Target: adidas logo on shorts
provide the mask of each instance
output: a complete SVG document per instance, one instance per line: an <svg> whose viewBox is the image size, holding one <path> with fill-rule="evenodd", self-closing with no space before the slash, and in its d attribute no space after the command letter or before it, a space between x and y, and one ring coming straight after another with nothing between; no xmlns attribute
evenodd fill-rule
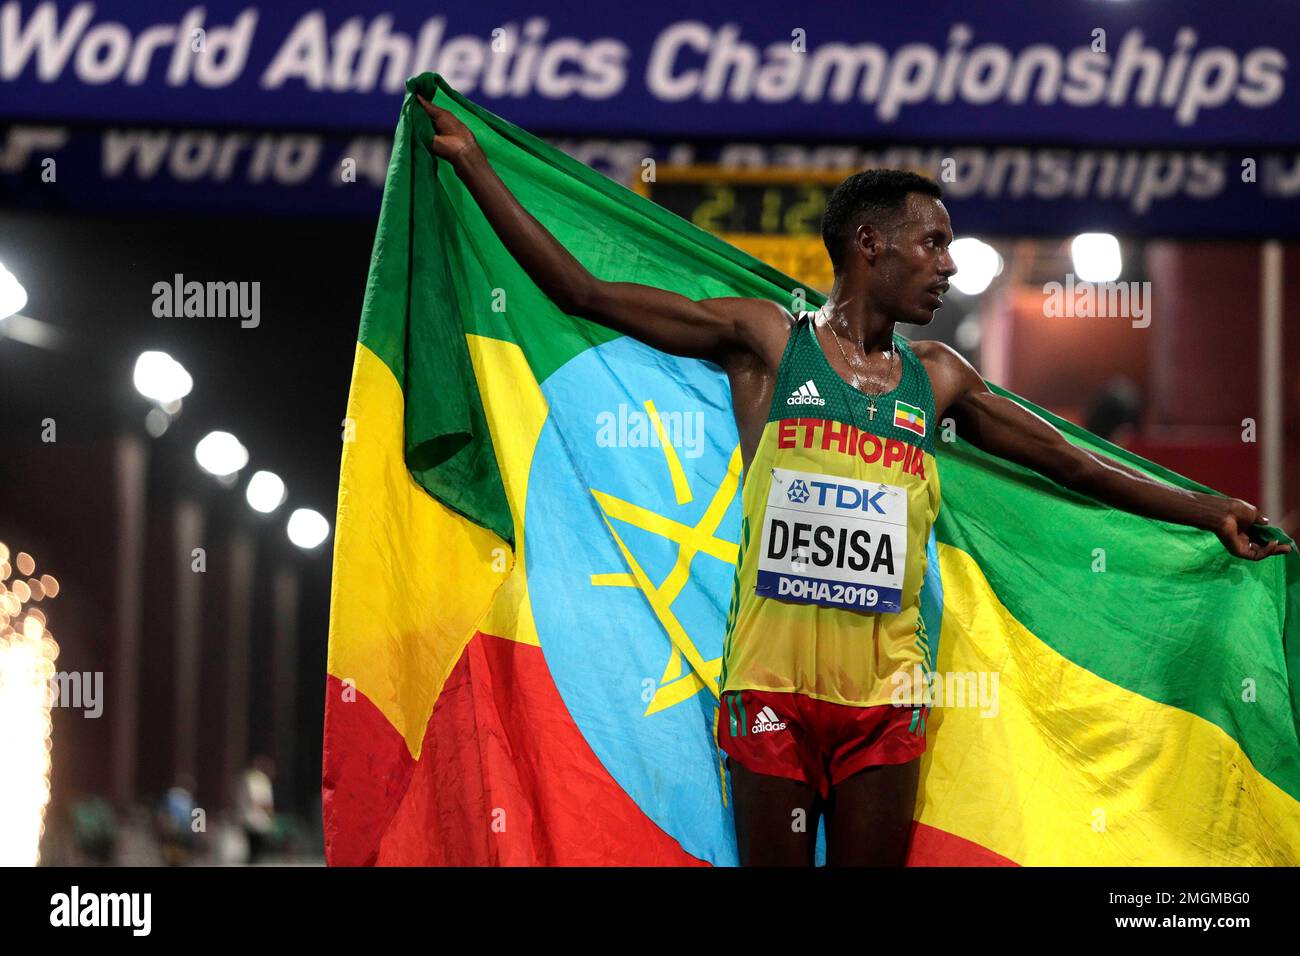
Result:
<svg viewBox="0 0 1300 956"><path fill-rule="evenodd" d="M780 720L769 706L764 706L757 714L751 733L756 734L764 732L780 731L786 729L786 723Z"/></svg>
<svg viewBox="0 0 1300 956"><path fill-rule="evenodd" d="M812 405L825 406L825 401L820 395L814 381L810 379L793 392L787 400L787 405Z"/></svg>

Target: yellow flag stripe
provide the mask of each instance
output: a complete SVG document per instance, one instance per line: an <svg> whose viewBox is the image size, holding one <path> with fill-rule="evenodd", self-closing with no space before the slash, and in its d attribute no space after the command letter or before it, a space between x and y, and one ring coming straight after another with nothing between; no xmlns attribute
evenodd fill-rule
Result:
<svg viewBox="0 0 1300 956"><path fill-rule="evenodd" d="M509 549L501 539L449 510L412 481L403 459L404 407L401 388L387 365L365 346L358 343L347 409L352 440L345 442L340 473L331 601L328 672L364 694L404 738L411 755L418 758L428 719L445 680L510 567Z"/></svg>
<svg viewBox="0 0 1300 956"><path fill-rule="evenodd" d="M467 344L492 438L495 454L514 522L517 561L478 629L500 637L540 646L527 586L525 538L525 510L529 475L536 446L550 409L521 349L513 343L477 335L467 335Z"/></svg>
<svg viewBox="0 0 1300 956"><path fill-rule="evenodd" d="M936 707L932 710L918 820L973 841L1023 865L1297 865L1294 848L1300 845L1300 804L1256 771L1237 743L1218 726L1189 712L1134 694L1070 662L1028 631L999 601L974 560L960 549L939 545L945 604L936 670L941 674L968 673L998 675L997 713L982 717L979 707Z"/></svg>
<svg viewBox="0 0 1300 956"><path fill-rule="evenodd" d="M442 505L412 480L403 459L404 401L401 388L388 366L364 345L358 344L348 405L351 440L344 443L336 528L328 671L364 694L402 735L412 756L418 758L428 720L448 675L476 630L537 645L523 568L504 541ZM514 515L519 553L523 553L523 511L529 462L548 409L519 347L498 340L467 336L509 502Z"/></svg>

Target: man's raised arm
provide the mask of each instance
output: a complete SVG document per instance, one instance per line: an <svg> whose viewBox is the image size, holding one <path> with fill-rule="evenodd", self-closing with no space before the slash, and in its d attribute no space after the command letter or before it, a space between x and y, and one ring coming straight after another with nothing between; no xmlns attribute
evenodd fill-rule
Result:
<svg viewBox="0 0 1300 956"><path fill-rule="evenodd" d="M454 115L417 95L418 101L433 122L436 135L429 146L434 155L448 162L469 191L503 244L541 290L566 313L587 319L628 335L662 351L682 356L720 361L728 353L739 349L755 350L756 325L764 328L789 323L786 313L774 303L761 300L731 298L696 301L676 293L640 284L604 281L594 276L517 201L490 165L470 130Z"/></svg>
<svg viewBox="0 0 1300 956"><path fill-rule="evenodd" d="M930 346L943 390L954 397L949 409L960 435L982 450L1030 468L1066 487L1084 493L1117 508L1149 518L1201 528L1215 533L1227 550L1239 558L1254 560L1291 552L1291 545L1266 540L1252 527L1269 523L1254 505L1242 500L1172 487L1123 464L1071 444L1053 425L1014 402L991 391L973 367L952 348L936 342Z"/></svg>

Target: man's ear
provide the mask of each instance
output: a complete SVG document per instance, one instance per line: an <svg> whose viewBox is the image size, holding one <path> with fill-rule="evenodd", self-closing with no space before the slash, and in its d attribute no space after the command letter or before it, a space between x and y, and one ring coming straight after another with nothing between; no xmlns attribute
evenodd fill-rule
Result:
<svg viewBox="0 0 1300 956"><path fill-rule="evenodd" d="M884 250L884 239L880 232L871 223L862 223L855 229L854 244L856 251L864 257L868 263L874 263Z"/></svg>

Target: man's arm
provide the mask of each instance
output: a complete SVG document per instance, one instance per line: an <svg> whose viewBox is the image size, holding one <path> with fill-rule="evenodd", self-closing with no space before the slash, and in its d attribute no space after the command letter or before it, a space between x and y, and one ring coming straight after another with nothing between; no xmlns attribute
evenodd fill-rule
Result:
<svg viewBox="0 0 1300 956"><path fill-rule="evenodd" d="M1252 525L1268 523L1255 506L1241 500L1172 487L1136 470L1073 445L1051 424L1013 401L993 393L972 366L954 350L940 343L925 343L937 391L949 396L948 413L954 420L959 435L986 452L1030 468L1068 488L1086 494L1119 509L1155 519L1198 527L1215 533L1227 549L1237 557L1256 560L1292 550L1289 545L1274 541L1264 543L1253 541L1248 530Z"/></svg>
<svg viewBox="0 0 1300 956"><path fill-rule="evenodd" d="M469 191L505 247L535 283L563 312L599 323L671 354L721 362L727 354L740 349L762 353L783 347L790 317L778 304L759 299L723 298L696 301L669 291L634 283L604 281L594 276L521 205L494 171L469 129L454 114L418 96L419 103L433 122L436 135L429 147L436 157L447 161Z"/></svg>

